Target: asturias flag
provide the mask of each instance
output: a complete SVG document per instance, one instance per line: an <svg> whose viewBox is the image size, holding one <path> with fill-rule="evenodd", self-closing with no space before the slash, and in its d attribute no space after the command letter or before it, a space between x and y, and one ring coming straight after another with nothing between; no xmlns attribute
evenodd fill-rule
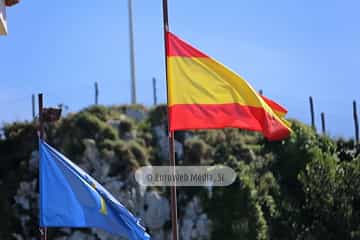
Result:
<svg viewBox="0 0 360 240"><path fill-rule="evenodd" d="M178 37L167 31L167 53L169 112L169 116L170 130L202 129L223 128L229 127L246 129L261 132L268 140L280 140L288 137L291 131L287 122L283 118L287 111L278 104L271 100L260 95L241 77L220 63L186 43Z"/></svg>
<svg viewBox="0 0 360 240"><path fill-rule="evenodd" d="M90 227L99 228L114 234L122 236L132 240L148 240L150 237L139 223L139 219L136 218L103 187L99 183L77 166L60 153L50 146L44 140L39 140L40 156L40 226L45 227Z"/></svg>

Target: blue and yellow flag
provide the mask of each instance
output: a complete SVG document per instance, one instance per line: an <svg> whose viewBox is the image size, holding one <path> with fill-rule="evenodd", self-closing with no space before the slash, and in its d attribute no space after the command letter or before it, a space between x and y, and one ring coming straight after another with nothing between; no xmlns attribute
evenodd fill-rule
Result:
<svg viewBox="0 0 360 240"><path fill-rule="evenodd" d="M90 227L99 228L114 234L122 236L132 240L147 240L151 237L146 233L144 228L140 225L139 220L135 217L104 188L99 183L68 159L49 145L44 140L39 140L40 154L40 226L45 227Z"/></svg>

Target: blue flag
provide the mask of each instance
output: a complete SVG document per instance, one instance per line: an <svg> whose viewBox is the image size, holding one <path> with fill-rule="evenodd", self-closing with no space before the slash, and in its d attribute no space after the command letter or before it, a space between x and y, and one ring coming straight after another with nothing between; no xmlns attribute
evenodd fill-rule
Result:
<svg viewBox="0 0 360 240"><path fill-rule="evenodd" d="M103 187L99 183L68 159L49 145L44 140L39 140L40 152L40 226L45 227L90 227L99 228L114 234L122 236L132 240L147 240L151 238L145 231L137 219Z"/></svg>

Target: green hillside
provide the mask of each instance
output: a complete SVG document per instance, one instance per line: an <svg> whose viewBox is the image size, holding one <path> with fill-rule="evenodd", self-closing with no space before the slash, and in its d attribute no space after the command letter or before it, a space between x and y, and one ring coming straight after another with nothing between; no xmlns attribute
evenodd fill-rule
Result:
<svg viewBox="0 0 360 240"><path fill-rule="evenodd" d="M201 202L201 212L207 215L211 222L208 228L210 239L230 240L235 239L360 239L360 152L352 140L333 139L316 134L311 128L297 121L292 121L293 132L290 138L281 142L268 142L260 134L236 129L176 132L175 138L181 150L177 155L177 165L199 165L224 164L233 168L239 176L234 183L227 187L215 187L210 191L206 187L178 188L178 201L180 219L186 215L186 205L196 196ZM86 144L90 141L96 148L96 157L101 165L105 165L103 173L89 167L90 173L105 174L108 179L116 179L126 183L128 176L141 166L169 164L166 155L166 146L162 145L161 136L166 136L166 106L160 106L150 109L138 106L115 106L111 107L95 106L64 117L58 122L46 125L46 137L48 142L62 152L77 164L86 166ZM38 236L37 195L37 172L36 167L37 125L33 122L7 124L3 130L3 136L0 142L0 239L30 239ZM20 201L22 183L33 183L32 194L24 193L24 199ZM59 230L50 230L50 239L62 236L68 236L70 232ZM169 194L169 188L154 188L147 191L155 191L166 198ZM165 232L169 230L170 226L168 221L162 226ZM132 211L138 212L135 206ZM26 204L19 203L26 200Z"/></svg>

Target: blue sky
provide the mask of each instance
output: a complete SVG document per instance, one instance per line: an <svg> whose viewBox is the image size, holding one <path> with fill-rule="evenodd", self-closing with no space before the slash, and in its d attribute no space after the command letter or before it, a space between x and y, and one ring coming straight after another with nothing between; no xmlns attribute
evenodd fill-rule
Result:
<svg viewBox="0 0 360 240"><path fill-rule="evenodd" d="M267 96L284 105L289 111L289 117L296 118L306 123L310 123L308 96L314 96L317 125L320 130L320 112L325 112L328 132L332 135L349 137L353 135L352 100L360 101L360 77L358 71L360 67L360 28L358 27L360 2L355 0L280 1L254 0L201 1L187 0L169 0L170 29L175 33L209 55L225 64L244 77L257 89L262 89ZM0 123L31 118L31 94L41 92L45 93L45 102L47 106L62 103L68 105L71 111L76 111L93 103L93 83L98 80L100 88L100 103L108 105L130 103L130 81L127 0L102 1L68 0L36 1L23 0L20 4L8 10L9 33L8 37L0 37ZM158 78L158 97L160 102L165 102L164 58L162 24L162 11L161 0L133 0L137 86L138 102L149 106L152 102L152 77Z"/></svg>

